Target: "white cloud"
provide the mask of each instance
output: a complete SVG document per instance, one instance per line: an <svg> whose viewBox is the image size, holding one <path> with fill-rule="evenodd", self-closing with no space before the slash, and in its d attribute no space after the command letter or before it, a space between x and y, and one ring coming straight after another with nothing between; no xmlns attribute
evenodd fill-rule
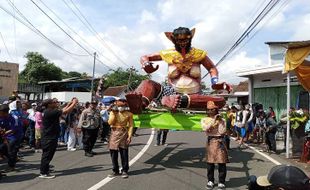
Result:
<svg viewBox="0 0 310 190"><path fill-rule="evenodd" d="M76 35L69 33L92 53L98 50L98 58L110 67L115 68L119 66L125 68L133 66L139 70L141 67L139 61L142 55L153 53L168 48L173 48L173 44L165 37L164 32L172 30L180 26L185 26L191 28L196 27L196 33L192 43L193 46L207 51L210 58L216 63L232 45L252 20L251 16L256 10L261 1L256 0L250 3L246 0L237 0L233 2L229 0L218 1L188 0L159 0L156 7L132 7L132 11L137 15L119 15L122 19L126 19L126 22L114 24L113 20L116 16L105 17L113 24L104 26L98 31L100 36L114 53L113 53L80 23L78 19L62 4L50 0L45 2L82 37L97 50L95 50L86 44ZM302 0L298 3L291 2L287 8L281 12L266 25L262 29L256 37L257 41L249 44L239 52L225 60L219 68L221 80L235 81L235 68L248 67L259 64L263 64L268 55L265 41L278 40L279 36L286 40L309 40L310 17L308 8L306 8L307 0ZM24 55L27 51L37 51L63 69L67 71L75 70L81 72L92 73L93 56L84 57L70 56L53 46L16 21L16 39L14 33L13 18L0 10L0 28L14 61L19 61L21 70L26 62ZM44 34L69 51L79 54L87 54L70 39L28 1L15 0L16 5ZM167 64L159 61L160 69L152 75L154 80L163 81L166 76ZM94 15L109 13L110 9L102 10L89 3L86 10L94 11L85 15ZM0 39L0 60L10 60L5 51L3 44ZM106 72L107 68L98 62L96 72L98 76ZM105 20L97 20L92 25L97 29ZM126 64L125 66L114 54L120 57ZM15 53L15 40L17 53ZM132 18L136 19L128 22Z"/></svg>
<svg viewBox="0 0 310 190"><path fill-rule="evenodd" d="M294 33L291 38L290 40L302 40L300 41L306 40L310 40L310 35L309 31L310 25L310 14L307 14L303 16L299 19L296 19L296 21L291 23L289 26L295 28Z"/></svg>
<svg viewBox="0 0 310 190"><path fill-rule="evenodd" d="M142 10L144 11L142 12L141 17L139 23L142 24L143 24L147 22L152 22L157 20L154 14L153 13L146 10Z"/></svg>

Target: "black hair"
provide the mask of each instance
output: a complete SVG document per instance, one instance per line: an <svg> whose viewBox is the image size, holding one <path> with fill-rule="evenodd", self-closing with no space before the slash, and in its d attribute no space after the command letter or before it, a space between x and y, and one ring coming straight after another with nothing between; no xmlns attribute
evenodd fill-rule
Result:
<svg viewBox="0 0 310 190"><path fill-rule="evenodd" d="M184 27L180 27L175 29L174 29L173 33L171 34L173 34L173 38L172 40L175 45L175 49L179 52L181 52L181 48L177 45L176 44L175 38L179 35L192 35L191 30L190 32L189 28ZM190 40L188 45L185 49L187 53L190 51L191 45L191 40Z"/></svg>
<svg viewBox="0 0 310 190"><path fill-rule="evenodd" d="M37 104L36 111L39 112L43 112L44 108L42 105L43 104L39 104L38 106Z"/></svg>
<svg viewBox="0 0 310 190"><path fill-rule="evenodd" d="M182 34L191 35L191 30L190 32L189 28L184 27L180 27L176 29L174 29L173 34L174 38L175 37L178 35Z"/></svg>

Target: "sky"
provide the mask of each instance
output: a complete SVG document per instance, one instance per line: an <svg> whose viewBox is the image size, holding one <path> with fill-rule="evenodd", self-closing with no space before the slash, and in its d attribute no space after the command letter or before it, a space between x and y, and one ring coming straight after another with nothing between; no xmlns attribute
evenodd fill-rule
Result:
<svg viewBox="0 0 310 190"><path fill-rule="evenodd" d="M146 74L141 68L139 60L142 55L154 53L166 49L173 48L173 44L165 37L164 32L172 31L180 26L197 29L191 46L207 51L209 58L216 64L252 22L259 13L267 4L269 0L172 0L120 0L116 1L112 0L0 0L0 61L5 61L19 63L21 72L27 61L24 56L27 52L32 51L38 52L65 71L87 72L91 76L93 68L93 53L96 52L98 56L96 61L95 76L100 76L118 67L126 68L135 67L142 74ZM218 66L220 81L224 81L235 84L246 79L236 76L236 71L268 65L268 47L264 42L281 41L310 40L310 0L282 0L253 31L236 50ZM47 37L59 46L54 46L49 42L32 31L15 19L19 14L10 4L16 6L28 21ZM167 75L167 63L158 61L159 70L152 74L152 79L159 82L163 81ZM207 76L203 81L208 85L211 77ZM54 20L56 24L47 17L39 8L45 11L48 16ZM7 14L1 7L9 11L12 15ZM79 11L84 15L85 21ZM57 25L64 29L59 29Z"/></svg>

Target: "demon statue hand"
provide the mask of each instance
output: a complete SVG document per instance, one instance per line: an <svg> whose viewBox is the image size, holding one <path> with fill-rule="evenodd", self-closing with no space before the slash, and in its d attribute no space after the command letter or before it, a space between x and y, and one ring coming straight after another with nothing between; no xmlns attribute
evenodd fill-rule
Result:
<svg viewBox="0 0 310 190"><path fill-rule="evenodd" d="M153 73L159 68L158 64L155 68L152 62L163 60L168 63L168 84L164 86L154 81L150 80L142 81L135 91L126 95L127 100L131 111L136 114L141 113L143 108L147 107L149 103L153 100L161 101L162 105L172 109L181 108L205 108L208 101L212 101L220 107L224 106L225 102L224 98L202 94L201 89L201 65L205 67L209 72L211 76L211 80L212 88L216 90L224 90L231 91L231 86L225 83L218 83L218 72L212 61L210 60L205 51L191 47L191 41L195 33L195 29L191 30L183 27L179 27L172 32L166 32L165 35L175 44L175 49L164 50L158 53L142 56L140 61L144 70L148 73Z"/></svg>

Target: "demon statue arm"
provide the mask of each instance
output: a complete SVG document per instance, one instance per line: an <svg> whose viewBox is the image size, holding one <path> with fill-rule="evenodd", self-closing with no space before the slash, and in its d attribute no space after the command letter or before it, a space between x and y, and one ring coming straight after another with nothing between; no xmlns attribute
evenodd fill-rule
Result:
<svg viewBox="0 0 310 190"><path fill-rule="evenodd" d="M225 90L229 92L231 92L232 88L231 85L227 84L226 82L218 83L218 71L216 67L212 61L207 55L204 60L200 63L209 71L211 78L211 85L212 89L217 90Z"/></svg>

